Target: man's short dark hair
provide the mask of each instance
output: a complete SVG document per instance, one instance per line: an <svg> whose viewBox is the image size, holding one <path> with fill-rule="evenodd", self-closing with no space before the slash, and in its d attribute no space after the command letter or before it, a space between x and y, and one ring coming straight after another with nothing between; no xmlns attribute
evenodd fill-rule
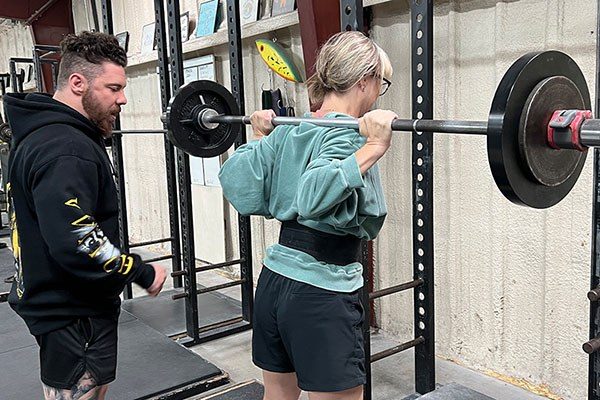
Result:
<svg viewBox="0 0 600 400"><path fill-rule="evenodd" d="M127 56L125 50L119 45L118 41L114 36L99 32L91 32L83 31L77 35L71 34L67 35L61 42L61 58L57 83L59 89L67 82L70 75L74 73L79 73L91 81L100 73L101 64L108 61L126 68L127 62Z"/></svg>

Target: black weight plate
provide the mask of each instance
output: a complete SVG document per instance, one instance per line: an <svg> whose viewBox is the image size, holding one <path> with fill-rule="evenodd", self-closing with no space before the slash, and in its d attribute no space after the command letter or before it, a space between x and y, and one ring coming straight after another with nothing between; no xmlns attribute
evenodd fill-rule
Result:
<svg viewBox="0 0 600 400"><path fill-rule="evenodd" d="M575 173L581 170L580 166L584 163L587 152L569 149L556 150L547 145L547 135L548 124L554 111L564 109L584 109L585 105L580 92L576 85L565 76L555 76L546 79L536 85L527 101L521 117L519 133L519 150L524 169L530 176L535 181L547 186L557 186L565 182Z"/></svg>
<svg viewBox="0 0 600 400"><path fill-rule="evenodd" d="M215 129L205 129L196 122L197 112L204 108L211 108L219 114L236 115L240 114L237 103L231 93L223 86L213 81L199 80L190 83L184 86L171 98L166 114L168 137L176 147L191 155L204 158L217 156L226 152L234 142L240 133L242 124L219 124Z"/></svg>
<svg viewBox="0 0 600 400"><path fill-rule="evenodd" d="M493 100L488 121L488 133L487 142L490 167L497 186L506 197L514 203L540 209L551 207L556 204L568 194L578 179L586 157L582 157L570 176L563 182L555 186L549 186L532 179L526 160L522 159L519 147L519 132L522 114L530 95L541 81L554 76L564 76L574 83L581 94L586 109L590 109L590 94L584 76L575 61L565 54L557 51L548 51L526 54L515 62L504 75L498 87Z"/></svg>

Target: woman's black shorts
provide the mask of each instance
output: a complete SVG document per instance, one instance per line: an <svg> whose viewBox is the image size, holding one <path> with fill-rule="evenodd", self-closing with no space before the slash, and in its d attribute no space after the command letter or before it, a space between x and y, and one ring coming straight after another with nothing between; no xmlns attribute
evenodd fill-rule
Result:
<svg viewBox="0 0 600 400"><path fill-rule="evenodd" d="M299 386L302 390L316 392L330 392L341 391L365 384L366 380L362 329L364 314L358 291L351 293L342 293L322 289L287 278L263 267L256 290L253 329L253 362L262 369L273 372L285 373L296 372Z"/></svg>

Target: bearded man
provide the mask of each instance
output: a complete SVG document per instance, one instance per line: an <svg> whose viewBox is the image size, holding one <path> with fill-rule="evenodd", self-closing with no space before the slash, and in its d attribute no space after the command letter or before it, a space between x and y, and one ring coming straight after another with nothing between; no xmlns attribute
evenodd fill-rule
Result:
<svg viewBox="0 0 600 400"><path fill-rule="evenodd" d="M11 153L9 163L9 188L12 201L11 214L12 239L16 270L15 277L9 297L9 304L23 319L40 346L40 371L46 399L103 399L109 383L115 379L117 344L117 322L120 309L120 294L127 283L134 282L145 288L150 295L155 296L161 291L167 272L160 266L143 263L139 255L122 253L118 247L118 209L117 194L110 160L106 151L104 139L110 137L116 117L127 101L125 95L127 55L113 36L96 32L83 32L78 35L69 35L61 42L61 58L55 96L40 93L8 94L4 97L5 114L12 129Z"/></svg>

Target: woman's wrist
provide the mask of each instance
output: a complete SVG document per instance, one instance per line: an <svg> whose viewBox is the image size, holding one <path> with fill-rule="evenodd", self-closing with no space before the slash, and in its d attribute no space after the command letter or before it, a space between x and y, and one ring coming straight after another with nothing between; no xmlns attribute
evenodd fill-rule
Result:
<svg viewBox="0 0 600 400"><path fill-rule="evenodd" d="M384 144L376 142L371 142L367 141L364 146L359 149L355 154L356 159L361 172L361 174L365 174L385 153L388 146Z"/></svg>

